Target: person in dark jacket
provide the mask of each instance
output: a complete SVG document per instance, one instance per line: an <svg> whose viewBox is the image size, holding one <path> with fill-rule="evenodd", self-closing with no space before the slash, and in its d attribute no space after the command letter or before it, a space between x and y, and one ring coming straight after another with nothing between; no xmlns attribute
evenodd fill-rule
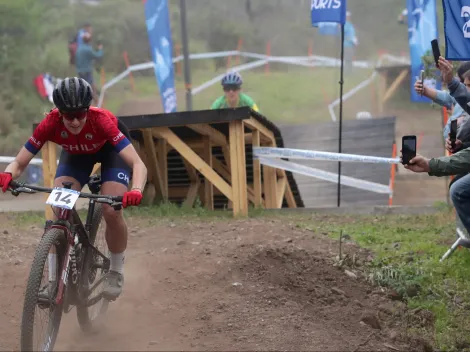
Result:
<svg viewBox="0 0 470 352"><path fill-rule="evenodd" d="M421 173L426 171L429 175L438 177L456 175L456 181L450 186L450 195L458 216L461 222L470 234L470 140L463 136L468 134L468 121L461 125L460 134L463 142L458 138L455 148L451 148L449 139L446 142L446 148L456 154L437 158L427 158L418 154L410 162L405 168L411 171ZM451 63L440 56L439 63L439 69L441 72L443 83L447 84L450 94L466 113L470 115L470 93L464 83L454 76ZM465 72L464 79L470 77L470 72Z"/></svg>

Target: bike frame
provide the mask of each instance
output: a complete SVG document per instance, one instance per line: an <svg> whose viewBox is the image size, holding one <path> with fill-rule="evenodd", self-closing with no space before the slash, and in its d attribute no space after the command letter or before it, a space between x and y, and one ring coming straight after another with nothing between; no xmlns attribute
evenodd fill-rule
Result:
<svg viewBox="0 0 470 352"><path fill-rule="evenodd" d="M57 220L53 221L50 226L46 226L45 232L53 228L59 229L64 232L66 240L66 247L64 259L59 275L58 291L55 300L55 305L60 305L64 300L66 289L69 285L69 279L71 256L72 251L75 245L81 243L83 247L87 247L102 257L103 265L99 267L109 268L110 260L94 246L90 242L89 237L89 233L93 225L92 222L96 203L106 203L112 206L116 210L120 209L122 197L117 196L111 197L97 194L100 188L95 181L95 184L89 184L89 188L92 190L93 194L87 194L81 193L80 197L85 198L89 198L89 205L85 224L84 226L74 205L73 209L58 208ZM54 188L47 188L18 183L13 181L13 186L18 187L23 187L28 190L12 190L13 195L17 195L22 192L31 193L36 193L34 191L45 192L50 193ZM83 272L83 267L84 263L82 260L80 271L76 268L78 276L75 285L80 285L79 275ZM93 299L88 301L86 305L93 305L95 300L97 301L102 297L98 296ZM91 291L104 279L102 278L89 289L86 298ZM72 183L64 182L63 185L65 189L71 189ZM77 243L75 240L76 235L78 235ZM81 300L77 295L76 299Z"/></svg>
<svg viewBox="0 0 470 352"><path fill-rule="evenodd" d="M63 302L66 289L69 283L71 252L77 243L82 243L83 246L90 248L101 256L103 260L103 267L109 267L109 259L93 245L89 242L89 232L92 226L92 219L96 201L90 198L86 222L84 226L74 206L71 210L60 208L58 218L50 227L59 229L63 231L66 237L66 242L67 242L63 266L59 274L60 279L55 303L59 305ZM83 267L84 263L82 261L80 271L80 276L83 271ZM78 242L75 244L75 234L78 234ZM103 280L99 280L90 291L102 281ZM80 285L79 279L75 285ZM76 299L82 299L77 295ZM73 222L69 222L71 218Z"/></svg>

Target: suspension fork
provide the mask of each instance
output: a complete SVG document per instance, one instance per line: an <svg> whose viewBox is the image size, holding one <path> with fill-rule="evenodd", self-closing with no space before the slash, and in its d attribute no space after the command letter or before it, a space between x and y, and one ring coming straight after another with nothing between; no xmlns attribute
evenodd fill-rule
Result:
<svg viewBox="0 0 470 352"><path fill-rule="evenodd" d="M68 280L70 271L71 255L73 249L74 251L74 239L72 238L72 234L68 228L61 226L56 226L66 233L66 248L63 262L59 277L60 277L58 287L58 291L55 300L56 305L60 305L63 301L66 288L68 284ZM54 225L51 227L55 227Z"/></svg>

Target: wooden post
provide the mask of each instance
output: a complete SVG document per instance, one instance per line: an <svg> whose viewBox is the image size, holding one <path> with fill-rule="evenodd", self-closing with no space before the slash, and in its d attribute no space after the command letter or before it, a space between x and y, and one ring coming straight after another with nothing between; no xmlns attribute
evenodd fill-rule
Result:
<svg viewBox="0 0 470 352"><path fill-rule="evenodd" d="M210 210L214 210L214 195L213 186L211 182L206 178L204 180L204 206ZM203 136L203 142L204 146L203 153L203 158L206 163L212 168L213 167L212 160L213 160L212 155L212 146L211 141L209 136Z"/></svg>
<svg viewBox="0 0 470 352"><path fill-rule="evenodd" d="M57 167L57 161L56 144L52 142L48 141L44 145L41 149L41 152L43 161L42 166L44 183L44 187L53 187L55 175ZM50 205L46 205L45 214L46 220L53 220L53 211ZM45 202L49 194L45 193L44 196L44 200Z"/></svg>
<svg viewBox="0 0 470 352"><path fill-rule="evenodd" d="M162 179L162 184L163 190L162 188L163 199L168 202L168 165L167 156L168 152L167 148L167 144L166 140L162 139L159 139L156 146L157 150L158 157L158 161L160 164L160 175Z"/></svg>
<svg viewBox="0 0 470 352"><path fill-rule="evenodd" d="M270 166L263 165L263 186L264 190L265 204L266 208L276 208L277 198L277 175L276 168L268 167ZM270 142L267 146L275 147L274 143Z"/></svg>
<svg viewBox="0 0 470 352"><path fill-rule="evenodd" d="M254 199L254 203L255 207L262 207L262 194L261 169L261 165L259 160L253 158L253 177ZM260 132L257 130L252 130L252 147L260 147Z"/></svg>
<svg viewBox="0 0 470 352"><path fill-rule="evenodd" d="M231 121L229 124L229 133L230 155L231 165L233 201L233 211L235 216L248 216L248 199L246 177L245 143L244 142L244 130L243 121Z"/></svg>

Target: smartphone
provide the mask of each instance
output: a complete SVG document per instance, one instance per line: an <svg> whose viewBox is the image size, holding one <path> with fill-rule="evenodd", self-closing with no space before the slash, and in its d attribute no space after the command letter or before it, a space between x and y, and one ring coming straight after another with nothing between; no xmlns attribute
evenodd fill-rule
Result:
<svg viewBox="0 0 470 352"><path fill-rule="evenodd" d="M457 132L457 119L456 119L452 121L451 120L450 133L450 139L452 148L455 148L455 144Z"/></svg>
<svg viewBox="0 0 470 352"><path fill-rule="evenodd" d="M408 162L416 156L416 137L417 136L413 135L402 136L402 164L406 165L410 163Z"/></svg>
<svg viewBox="0 0 470 352"><path fill-rule="evenodd" d="M423 87L423 92L424 90L424 79L425 71L423 70L421 70L420 76L420 80ZM423 94L424 93L421 93L421 97Z"/></svg>
<svg viewBox="0 0 470 352"><path fill-rule="evenodd" d="M436 66L439 67L438 60L439 62L439 57L441 56L439 46L437 39L433 39L431 42L432 50Z"/></svg>

